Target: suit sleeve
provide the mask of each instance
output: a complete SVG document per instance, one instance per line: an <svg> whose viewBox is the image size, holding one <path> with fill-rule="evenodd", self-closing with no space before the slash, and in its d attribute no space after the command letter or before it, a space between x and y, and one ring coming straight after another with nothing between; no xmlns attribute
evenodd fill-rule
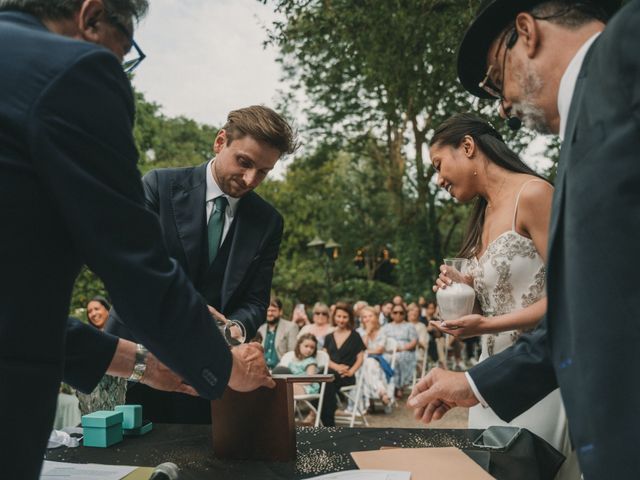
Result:
<svg viewBox="0 0 640 480"><path fill-rule="evenodd" d="M212 322L204 301L195 290L177 263L168 256L157 217L145 208L143 190L136 165L137 153L132 134L133 98L129 84L116 58L109 51L96 49L80 57L46 87L30 110L29 123L29 143L34 166L52 200L51 208L57 208L83 261L103 280L119 312L136 338L207 398L218 398L228 382L231 368L231 356L228 348Z"/></svg>
<svg viewBox="0 0 640 480"><path fill-rule="evenodd" d="M550 356L547 342L546 321L545 316L545 323L529 334L523 334L513 346L497 354L490 357L471 368L468 372L483 398L500 418L508 422L528 409L558 387L555 373Z"/></svg>
<svg viewBox="0 0 640 480"><path fill-rule="evenodd" d="M65 361L63 381L85 393L90 393L100 381L110 364L118 344L118 338L112 335L101 332L97 329L70 316L67 321L65 352Z"/></svg>
<svg viewBox="0 0 640 480"><path fill-rule="evenodd" d="M145 205L147 209L159 215L160 206L159 205L158 182L157 171L153 170L143 176L142 181L145 201Z"/></svg>
<svg viewBox="0 0 640 480"><path fill-rule="evenodd" d="M226 317L242 322L247 332L246 339L254 338L258 328L266 321L266 313L270 296L274 267L278 254L282 237L284 223L280 214L276 212L274 218L275 225L273 232L267 240L260 253L259 264L256 271L245 290L247 292L240 306L231 312L225 312Z"/></svg>

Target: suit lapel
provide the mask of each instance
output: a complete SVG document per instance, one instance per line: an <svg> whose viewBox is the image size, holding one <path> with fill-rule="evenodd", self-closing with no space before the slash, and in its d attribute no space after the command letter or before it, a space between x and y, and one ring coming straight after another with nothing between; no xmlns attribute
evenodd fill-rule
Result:
<svg viewBox="0 0 640 480"><path fill-rule="evenodd" d="M236 217L234 221L236 224L227 266L225 273L221 298L221 306L223 310L231 297L241 282L248 270L249 266L254 259L258 251L264 232L265 227L263 221L254 214L252 206L255 193L251 192L246 196L240 200L236 214Z"/></svg>
<svg viewBox="0 0 640 480"><path fill-rule="evenodd" d="M206 191L206 163L192 169L192 175L182 183L177 182L171 185L172 191L172 204L177 231L185 253L190 277L195 279L199 277L201 263L203 252L203 234L206 223L206 209L205 205Z"/></svg>

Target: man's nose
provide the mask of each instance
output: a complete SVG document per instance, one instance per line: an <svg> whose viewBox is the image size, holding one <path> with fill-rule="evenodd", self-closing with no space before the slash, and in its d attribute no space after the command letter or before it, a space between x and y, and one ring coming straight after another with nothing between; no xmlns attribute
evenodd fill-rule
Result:
<svg viewBox="0 0 640 480"><path fill-rule="evenodd" d="M259 178L258 171L256 170L249 170L244 174L243 179L244 183L250 188L256 188L259 183Z"/></svg>
<svg viewBox="0 0 640 480"><path fill-rule="evenodd" d="M509 118L512 106L512 103L507 99L503 98L500 100L499 107L499 113L502 118L505 119Z"/></svg>

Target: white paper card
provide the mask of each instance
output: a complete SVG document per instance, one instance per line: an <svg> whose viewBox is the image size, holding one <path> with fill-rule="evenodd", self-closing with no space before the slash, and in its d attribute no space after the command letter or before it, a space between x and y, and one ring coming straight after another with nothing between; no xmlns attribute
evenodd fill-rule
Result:
<svg viewBox="0 0 640 480"><path fill-rule="evenodd" d="M59 462L45 461L41 473L40 480L120 480L139 467L90 464L78 464Z"/></svg>
<svg viewBox="0 0 640 480"><path fill-rule="evenodd" d="M389 471L364 469L366 470L352 470L333 473L310 478L306 480L411 480L411 473L403 471Z"/></svg>

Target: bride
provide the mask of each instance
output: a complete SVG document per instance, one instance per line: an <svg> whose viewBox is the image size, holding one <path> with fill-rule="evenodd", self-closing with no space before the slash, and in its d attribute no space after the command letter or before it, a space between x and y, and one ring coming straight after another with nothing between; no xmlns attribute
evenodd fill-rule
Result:
<svg viewBox="0 0 640 480"><path fill-rule="evenodd" d="M545 313L547 304L545 290L545 265L553 186L521 161L519 157L505 145L499 133L488 123L471 114L457 114L445 121L435 132L430 144L431 163L438 173L438 184L461 203L475 201L468 228L459 256L470 259L470 275L463 275L449 267L442 265L434 290L447 288L453 280L465 282L474 288L477 298L475 313L456 320L431 323L443 332L461 338L481 335L482 348L481 361L511 346L522 332L535 328ZM513 425L526 428L544 439L567 457L556 479L580 479L576 455L571 449L565 412L559 390L556 390L510 423L504 422L489 408L478 405L469 409L469 428L483 429L493 425Z"/></svg>

